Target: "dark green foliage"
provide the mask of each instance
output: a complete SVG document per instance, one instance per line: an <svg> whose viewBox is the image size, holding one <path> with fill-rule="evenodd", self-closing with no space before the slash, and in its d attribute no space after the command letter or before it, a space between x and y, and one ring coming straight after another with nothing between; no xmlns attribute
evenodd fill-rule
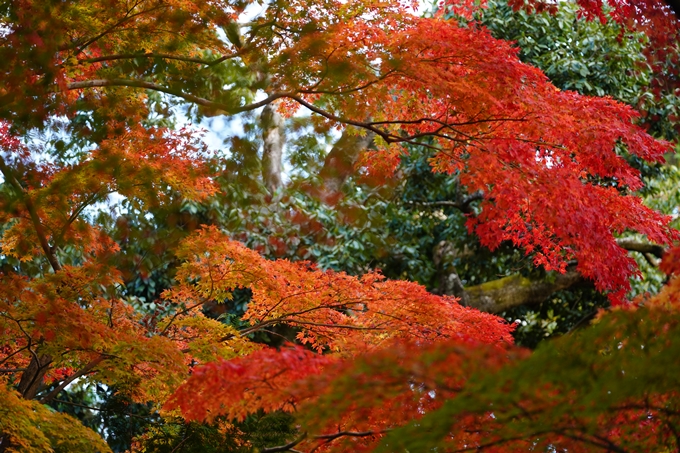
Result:
<svg viewBox="0 0 680 453"><path fill-rule="evenodd" d="M610 304L606 296L596 292L590 285L554 293L549 299L536 307L520 306L505 314L506 319L510 322L515 322L517 326L514 334L516 343L525 347L535 348L544 340L549 337L559 336L587 326L600 309L607 308Z"/></svg>
<svg viewBox="0 0 680 453"><path fill-rule="evenodd" d="M489 2L488 9L480 10L479 19L496 37L516 42L522 60L542 69L554 84L562 89L578 91L583 94L597 96L608 95L635 106L649 83L651 76L643 51L647 40L644 34L626 32L622 26L610 20L603 24L599 21L590 21L578 17L578 7L570 2L561 4L556 14L534 14L521 10L516 12L502 0Z"/></svg>
<svg viewBox="0 0 680 453"><path fill-rule="evenodd" d="M85 384L73 386L67 390L61 392L57 398L51 402L50 406L59 411L67 413L76 417L86 426L98 432L106 441L114 452L123 452L129 449L133 439L141 434L152 425L159 423L161 417L148 405L135 403L114 389L99 385L91 385Z"/></svg>
<svg viewBox="0 0 680 453"><path fill-rule="evenodd" d="M182 419L175 422L167 420L151 429L139 440L146 453L243 453L258 451L263 448L284 444L295 436L296 432L291 415L277 412L269 414L255 414L248 417L244 422L236 423L230 423L223 421L213 424L185 423Z"/></svg>

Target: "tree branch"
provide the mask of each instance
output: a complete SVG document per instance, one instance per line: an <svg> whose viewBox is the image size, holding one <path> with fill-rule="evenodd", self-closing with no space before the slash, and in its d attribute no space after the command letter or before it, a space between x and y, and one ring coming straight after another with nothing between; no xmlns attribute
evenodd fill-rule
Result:
<svg viewBox="0 0 680 453"><path fill-rule="evenodd" d="M481 311L492 313L499 313L518 306L541 303L555 292L569 288L577 284L588 282L575 270L568 270L565 274L555 273L553 278L543 278L539 279L524 277L518 274L470 287L464 289L469 298L468 305Z"/></svg>
<svg viewBox="0 0 680 453"><path fill-rule="evenodd" d="M103 354L91 361L84 367L74 373L70 376L64 379L56 388L51 391L46 395L40 398L39 401L41 404L45 404L49 402L53 399L67 386L72 382L82 376L87 374L107 357Z"/></svg>
<svg viewBox="0 0 680 453"><path fill-rule="evenodd" d="M143 58L154 58L174 60L195 63L208 66L213 66L229 59L236 58L242 54L239 52L235 52L231 54L224 55L219 58L212 60L207 60L199 58L187 57L163 53L155 53L149 52L147 53L139 53L117 54L110 55L91 58L78 59L78 63L94 63L126 59Z"/></svg>
<svg viewBox="0 0 680 453"><path fill-rule="evenodd" d="M164 93L179 97L185 100L208 108L233 114L254 110L267 105L278 98L291 97L291 94L286 92L274 93L261 101L250 104L244 106L236 107L219 102L212 101L181 91L182 90L167 87L150 82L130 79L94 79L92 80L67 83L67 90L74 90L87 88L108 87L116 86L136 88L141 88Z"/></svg>
<svg viewBox="0 0 680 453"><path fill-rule="evenodd" d="M333 440L343 436L352 437L366 437L374 435L383 434L390 430L381 430L379 431L366 431L362 432L346 431L342 431L335 433L322 435L318 435L312 436L316 439L322 439Z"/></svg>
<svg viewBox="0 0 680 453"><path fill-rule="evenodd" d="M273 453L291 451L291 449L303 441L307 437L307 433L303 432L299 437L287 444L279 446L264 448L260 451L263 453Z"/></svg>
<svg viewBox="0 0 680 453"><path fill-rule="evenodd" d="M657 244L641 242L633 239L627 239L623 238L616 240L617 244L622 248L629 251L635 251L644 254L650 254L658 258L662 258L666 250L664 246Z"/></svg>
<svg viewBox="0 0 680 453"><path fill-rule="evenodd" d="M84 42L74 44L71 48L77 48L76 55L81 53L86 48L122 25L136 17L152 12L158 9L166 8L166 5L155 6L147 10L143 10L136 13L131 14L132 12L141 2L138 2L129 9L124 17L115 23L106 28L105 30Z"/></svg>
<svg viewBox="0 0 680 453"><path fill-rule="evenodd" d="M310 436L314 439L323 440L319 445L312 449L310 453L315 451L322 446L327 444L341 437L366 437L385 433L390 430L381 430L379 431L367 431L363 432L347 431L340 431L336 433L325 434ZM299 437L287 444L279 446L264 448L260 451L263 453L274 453L290 451L295 452L293 448L309 437L307 432L303 432Z"/></svg>
<svg viewBox="0 0 680 453"><path fill-rule="evenodd" d="M47 237L47 233L44 228L32 200L12 170L6 164L5 160L0 155L0 171L8 183L14 188L24 204L29 214L41 247L46 257L54 272L61 270L61 266L52 248L49 244Z"/></svg>
<svg viewBox="0 0 680 453"><path fill-rule="evenodd" d="M406 204L428 207L437 207L441 206L446 207L453 207L458 209L462 212L468 214L474 213L473 212L470 206L471 202L482 200L485 194L481 191L477 191L456 201L449 200L435 201L407 201Z"/></svg>
<svg viewBox="0 0 680 453"><path fill-rule="evenodd" d="M40 389L43 383L43 378L49 367L52 362L52 357L49 355L43 354L39 356L29 349L32 354L32 358L27 368L23 373L17 388L17 389L24 399L33 399Z"/></svg>
<svg viewBox="0 0 680 453"><path fill-rule="evenodd" d="M466 253L455 250L448 241L443 241L433 249L433 261L438 270L438 286L431 291L436 294L452 295L459 298L462 305L469 306L485 312L494 313L499 313L518 306L539 304L549 298L552 293L578 285L586 285L589 281L577 272L574 265L569 266L564 274L554 273L549 277L540 278L526 277L517 274L470 287L464 287L455 269L451 263L455 257ZM624 249L641 253L653 265L657 265L655 257L662 258L666 248L662 245L642 242L631 239L617 239L617 244ZM447 206L454 206L458 202L428 202L427 206L443 203ZM478 195L472 193L468 198Z"/></svg>
<svg viewBox="0 0 680 453"><path fill-rule="evenodd" d="M368 431L362 432L344 431L340 431L336 433L329 434L323 435L318 435L314 436L315 439L319 439L324 441L314 447L309 453L313 453L318 450L322 447L337 439L341 437L366 437L384 433L390 430L381 430L379 431Z"/></svg>

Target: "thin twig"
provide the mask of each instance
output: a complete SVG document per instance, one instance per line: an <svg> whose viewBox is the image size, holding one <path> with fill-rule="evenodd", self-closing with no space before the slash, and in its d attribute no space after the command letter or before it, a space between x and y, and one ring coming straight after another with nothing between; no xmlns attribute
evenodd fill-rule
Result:
<svg viewBox="0 0 680 453"><path fill-rule="evenodd" d="M78 63L95 63L109 61L113 61L125 59L146 58L154 58L174 60L195 63L209 66L213 66L229 59L235 58L241 55L241 52L237 52L230 54L224 55L219 58L212 60L207 60L199 58L187 57L177 55L162 53L155 53L149 52L147 53L136 53L118 54L89 58L79 59Z"/></svg>
<svg viewBox="0 0 680 453"><path fill-rule="evenodd" d="M210 108L227 112L231 114L241 113L254 110L263 107L277 99L287 97L291 97L291 93L283 92L274 93L261 101L250 104L244 106L236 107L219 102L212 101L184 92L180 90L167 87L150 82L131 79L94 79L85 81L73 82L66 85L67 89L74 90L88 88L119 86L135 88L142 88L165 93L179 97L195 104Z"/></svg>
<svg viewBox="0 0 680 453"><path fill-rule="evenodd" d="M307 433L303 432L299 437L289 443L284 445L266 448L261 449L262 453L273 453L289 451L293 451L292 449L301 442L307 437Z"/></svg>

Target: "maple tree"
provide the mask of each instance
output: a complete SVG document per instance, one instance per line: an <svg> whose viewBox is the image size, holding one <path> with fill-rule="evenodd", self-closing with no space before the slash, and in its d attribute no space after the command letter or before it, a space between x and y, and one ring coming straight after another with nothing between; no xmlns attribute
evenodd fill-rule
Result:
<svg viewBox="0 0 680 453"><path fill-rule="evenodd" d="M500 370L527 355L512 347L511 326L496 316L459 305L453 297L433 295L415 283L385 279L375 271L359 276L321 270L311 263L265 259L215 227L198 227L182 241L170 240L177 265L174 284L162 293L155 309L140 309L125 295L121 248L127 238L109 235L111 218L96 215L98 205L114 193L125 199L129 219L180 202L205 200L216 193L220 155L211 155L193 128L171 128L168 110L189 102L198 116L245 116L263 107L264 183L273 194L280 185L280 118L307 108L315 130L343 129L342 153L328 155L327 186L318 188L318 197L330 202L356 159L364 178L376 184L394 174L405 143L427 150L433 171L451 175L479 202L479 214L469 218L468 227L490 249L508 241L532 256L534 264L562 273L573 260L579 273L621 306L636 266L615 236L631 229L662 245L677 238L666 217L644 206L633 192L643 186L638 172L616 152L621 147L642 159L659 162L670 144L653 138L634 122L636 111L611 99L586 97L554 87L542 72L519 61L516 49L480 28L464 27L440 17L419 19L408 12L412 4L374 1L297 1L272 3L248 22L239 22L248 3L194 0L81 1L75 2L22 0L2 6L0 32L3 85L0 89L0 191L3 263L0 288L1 374L0 451L106 451L103 441L71 418L44 408L71 384L89 380L114 388L136 403L151 403L164 418L214 421L222 432L233 432L236 421L258 411L298 411L306 429L287 445L261 448L264 452L301 448L372 448L387 431L442 408L453 412L472 375ZM206 305L226 302L243 289L252 292L239 328L204 315ZM274 332L280 324L292 330L299 346L267 347L251 339L254 332ZM458 429L481 429L489 420L488 403L460 420ZM480 434L462 438L464 448L484 437ZM674 395L663 388L659 399L672 405ZM360 398L370 384L382 393ZM143 435L134 448L145 449Z"/></svg>
<svg viewBox="0 0 680 453"><path fill-rule="evenodd" d="M428 171L423 153L411 152L410 163L403 171L413 175L404 192L407 212L445 214L446 218L426 220L423 214L416 221L404 216L399 221L417 226L427 223L434 224L436 229L430 233L436 245L429 263L435 278L418 275L419 279L435 290L465 298L467 286L474 286L475 297L469 299L473 306L480 300L479 294L503 297L506 309L502 314L507 320L520 322L514 338L524 345L532 345L551 335L560 335L583 323L596 313L598 307L608 306L607 301L599 295L571 268L561 278L555 279L528 266L517 252L508 246L490 255L479 249L474 238L457 228L454 219L460 216L456 211L457 189L446 189L445 179ZM660 76L646 60L652 44L643 32L627 29L606 14L606 22L579 17L578 5L565 3L554 14L529 12L522 9L515 11L505 1L489 1L473 15L472 21L447 12L446 16L471 26L480 23L488 28L495 37L513 41L522 60L542 69L557 87L592 95L608 95L634 106L643 114L639 120L653 135L674 140L677 123L677 99L671 85L656 94L657 86L654 78ZM632 156L626 156L627 160L642 172L646 187L640 192L646 204L669 214L677 207L677 169L672 165L649 165ZM654 268L664 249L647 247L656 256L633 253L645 276L634 282L634 292L657 291L665 277ZM619 242L627 247L636 245L634 236L626 235ZM521 282L537 291L512 291ZM514 279L497 280L499 275L515 275ZM399 227L395 231L410 232L409 227Z"/></svg>

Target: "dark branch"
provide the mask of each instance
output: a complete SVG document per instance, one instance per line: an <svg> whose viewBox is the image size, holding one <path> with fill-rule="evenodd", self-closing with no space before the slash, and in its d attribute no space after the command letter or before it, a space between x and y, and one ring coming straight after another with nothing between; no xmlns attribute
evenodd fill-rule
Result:
<svg viewBox="0 0 680 453"><path fill-rule="evenodd" d="M390 430L381 430L379 431L367 431L361 432L345 431L341 431L336 433L321 435L316 435L312 437L319 439L333 440L343 436L352 437L366 437L385 433Z"/></svg>
<svg viewBox="0 0 680 453"><path fill-rule="evenodd" d="M190 102L219 111L223 111L230 114L240 113L254 110L258 108L263 107L277 99L287 97L291 97L290 93L274 93L261 101L243 106L237 107L219 102L212 101L181 91L182 90L167 87L150 82L130 79L96 79L86 81L67 83L67 89L74 90L88 88L119 86L123 87L140 88L161 92L179 97Z"/></svg>
<svg viewBox="0 0 680 453"><path fill-rule="evenodd" d="M79 59L78 63L94 63L127 59L142 58L153 58L174 60L195 63L208 66L212 66L233 58L240 56L241 52L235 52L213 60L207 60L199 58L186 57L163 53L138 53L118 54L89 58Z"/></svg>
<svg viewBox="0 0 680 453"><path fill-rule="evenodd" d="M645 254L650 254L658 258L662 258L667 248L658 244L640 242L633 239L617 239L617 244L622 248L629 251L634 251Z"/></svg>
<svg viewBox="0 0 680 453"><path fill-rule="evenodd" d="M61 266L54 252L54 249L49 245L47 232L45 230L33 201L11 169L6 164L3 158L0 155L0 171L8 183L15 189L21 200L24 204L29 214L41 247L46 257L54 272L61 270Z"/></svg>
<svg viewBox="0 0 680 453"><path fill-rule="evenodd" d="M481 200L485 197L482 191L477 191L464 197L460 200L456 201L449 200L437 201L407 201L406 204L428 207L453 207L458 209L462 212L468 214L474 213L473 212L470 206L472 202Z"/></svg>
<svg viewBox="0 0 680 453"><path fill-rule="evenodd" d="M315 439L324 440L314 447L309 453L313 453L322 447L341 437L366 437L375 435L382 434L390 430L381 430L379 431L368 431L362 432L344 431L340 431L336 433L329 434L323 435L318 435L314 436Z"/></svg>
<svg viewBox="0 0 680 453"><path fill-rule="evenodd" d="M42 404L48 403L53 399L67 386L72 382L77 379L91 372L97 365L103 361L106 357L105 355L101 355L90 362L84 367L74 373L70 376L65 379L54 389L46 395L40 398L39 401Z"/></svg>
<svg viewBox="0 0 680 453"><path fill-rule="evenodd" d="M284 445L267 448L264 448L260 451L263 453L273 453L290 451L307 437L307 433L305 431L297 438L289 443Z"/></svg>
<svg viewBox="0 0 680 453"><path fill-rule="evenodd" d="M77 43L69 48L77 48L76 55L81 53L86 48L119 27L123 25L136 17L167 7L166 5L157 6L131 14L134 8L140 4L137 3L128 10L123 18L108 27L103 31L97 35L83 42ZM60 49L64 51L68 49Z"/></svg>

